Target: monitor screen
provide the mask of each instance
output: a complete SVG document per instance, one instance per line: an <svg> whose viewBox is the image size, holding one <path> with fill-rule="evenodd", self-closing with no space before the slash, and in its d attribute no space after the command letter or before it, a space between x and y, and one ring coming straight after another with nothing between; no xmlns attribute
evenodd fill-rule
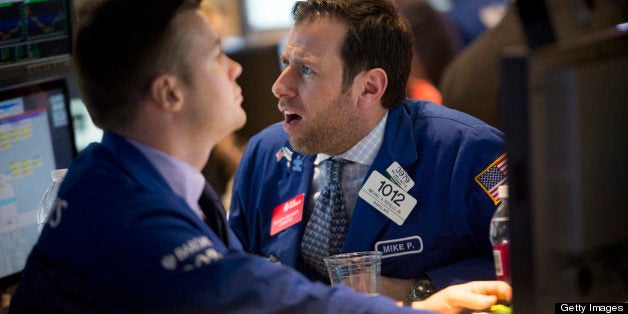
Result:
<svg viewBox="0 0 628 314"><path fill-rule="evenodd" d="M67 168L76 154L72 122L70 113L68 91L64 77L47 81L37 82L0 89L0 253L0 288L16 283L28 255L39 235L39 229L37 219L37 206L44 192L51 181L51 171L60 168Z"/></svg>
<svg viewBox="0 0 628 314"><path fill-rule="evenodd" d="M0 0L0 60L0 75L5 77L17 74L29 74L69 67L70 59L72 37L71 33L72 7L70 0Z"/></svg>
<svg viewBox="0 0 628 314"><path fill-rule="evenodd" d="M504 87L502 106L505 110L505 130L509 163L509 195L511 220L511 262L513 293L513 310L517 313L548 313L555 308L555 304L569 302L625 302L628 298L628 193L628 149L625 136L628 132L628 108L625 103L628 98L628 31L619 27L583 35L576 39L542 46L504 63L509 67L503 69Z"/></svg>

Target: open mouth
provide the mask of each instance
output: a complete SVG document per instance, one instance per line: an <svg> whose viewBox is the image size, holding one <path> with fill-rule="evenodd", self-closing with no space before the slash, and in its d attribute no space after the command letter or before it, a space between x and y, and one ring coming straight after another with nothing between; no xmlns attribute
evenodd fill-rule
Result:
<svg viewBox="0 0 628 314"><path fill-rule="evenodd" d="M285 111L284 114L286 123L291 124L302 120L302 117L299 115L290 111Z"/></svg>

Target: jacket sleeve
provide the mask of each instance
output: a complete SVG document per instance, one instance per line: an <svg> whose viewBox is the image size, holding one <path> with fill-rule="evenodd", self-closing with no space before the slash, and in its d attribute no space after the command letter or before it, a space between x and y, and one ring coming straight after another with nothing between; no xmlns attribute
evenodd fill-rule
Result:
<svg viewBox="0 0 628 314"><path fill-rule="evenodd" d="M163 217L159 223L135 225L134 229L143 241L157 241L167 247L177 246L173 249L160 249L153 246L148 246L136 254L122 248L127 254L119 254L120 258L127 257L124 268L110 268L95 279L93 287L96 297L105 308L105 312L199 313L392 313L410 313L411 309L397 307L394 301L384 297L370 298L341 286L332 287L319 283L313 283L291 268L269 262L262 258L237 250L227 250L213 234L191 227L184 221L175 217Z"/></svg>
<svg viewBox="0 0 628 314"><path fill-rule="evenodd" d="M507 166L505 166L505 156L503 152L503 134L494 128L486 126L475 128L465 136L459 147L451 179L449 195L450 204L448 209L451 225L457 239L465 249L459 253L461 258L454 262L427 272L431 280L440 288L450 285L473 280L495 280L495 273L492 255L492 249L489 237L490 220L498 204L495 197L490 193L491 189L506 183ZM481 176L490 172L494 172L490 180ZM498 167L501 160L503 165Z"/></svg>

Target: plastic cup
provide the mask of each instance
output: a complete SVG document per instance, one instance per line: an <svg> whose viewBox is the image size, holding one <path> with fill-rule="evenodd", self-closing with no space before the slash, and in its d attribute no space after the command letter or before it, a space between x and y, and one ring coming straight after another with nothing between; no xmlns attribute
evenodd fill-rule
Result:
<svg viewBox="0 0 628 314"><path fill-rule="evenodd" d="M359 252L347 253L330 256L324 259L329 273L331 284L336 285L341 284L351 288L356 291L369 296L376 296L380 294L381 259L383 253L376 251Z"/></svg>

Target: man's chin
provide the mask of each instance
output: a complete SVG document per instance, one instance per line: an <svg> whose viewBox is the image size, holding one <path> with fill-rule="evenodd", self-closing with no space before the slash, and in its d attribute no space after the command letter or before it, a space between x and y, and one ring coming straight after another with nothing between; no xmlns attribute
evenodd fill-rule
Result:
<svg viewBox="0 0 628 314"><path fill-rule="evenodd" d="M305 141L301 139L298 139L291 135L289 135L289 141L291 146L294 151L299 153L301 154L310 155L314 155L318 153L316 148L315 147L314 143L310 141Z"/></svg>

